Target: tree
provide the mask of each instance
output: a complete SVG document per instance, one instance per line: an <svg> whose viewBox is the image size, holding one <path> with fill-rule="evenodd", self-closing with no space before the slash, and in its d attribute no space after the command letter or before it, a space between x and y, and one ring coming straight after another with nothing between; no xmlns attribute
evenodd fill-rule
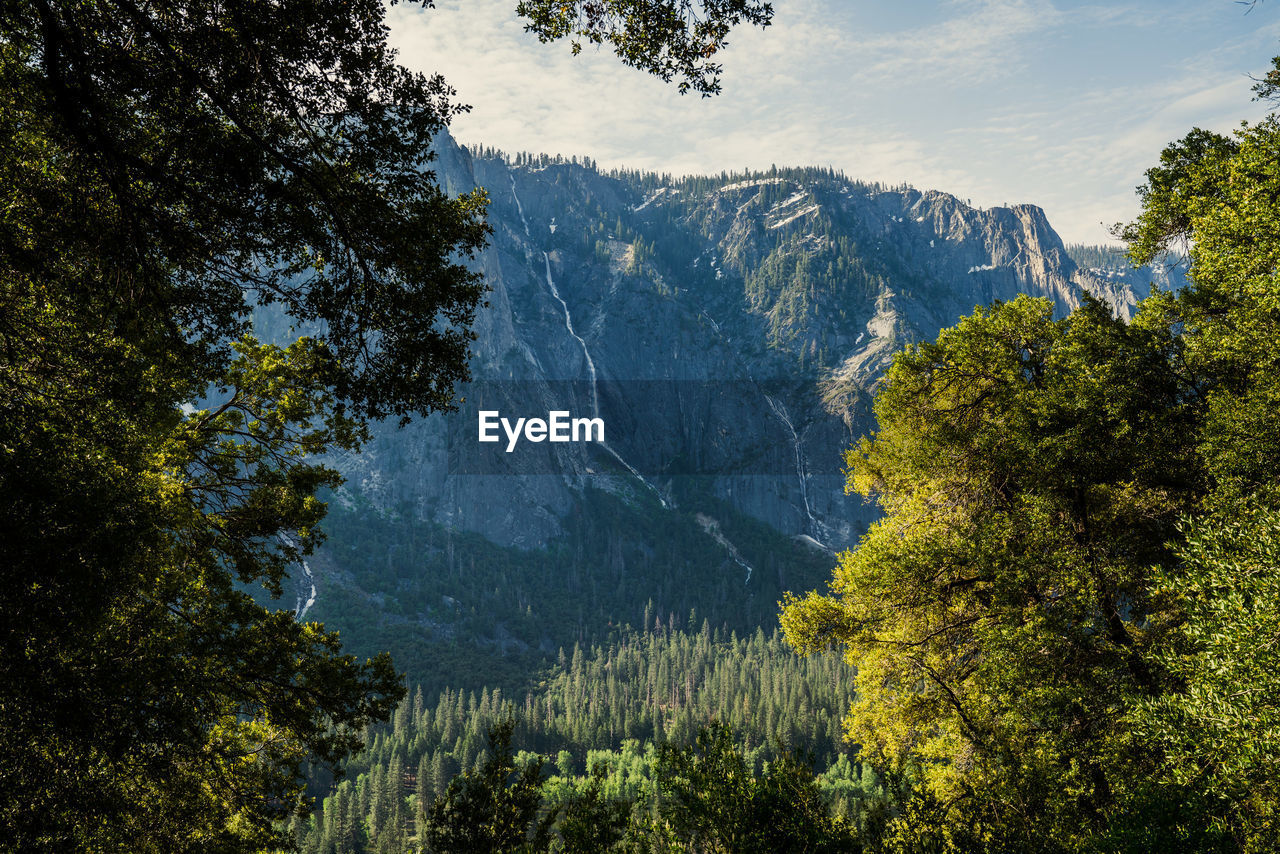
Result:
<svg viewBox="0 0 1280 854"><path fill-rule="evenodd" d="M574 55L580 53L583 41L597 45L608 44L625 64L648 71L666 82L679 77L679 92L696 91L704 97L719 93L721 65L711 60L727 45L726 38L732 28L744 22L763 27L772 21L772 4L761 0L579 0L567 3L556 0L522 0L516 9L529 21L526 27L545 42L569 37Z"/></svg>
<svg viewBox="0 0 1280 854"><path fill-rule="evenodd" d="M336 635L255 603L250 588L278 594L289 565L319 542L320 490L337 484L337 474L314 461L326 452L358 448L368 420L448 409L455 382L465 379L469 329L484 283L464 262L486 239L483 192L449 198L431 174L432 140L458 110L443 79L412 74L394 62L377 0L321 0L304 4L193 0L3 0L0 17L0 362L0 606L8 616L0 635L0 835L20 850L243 850L290 844L281 819L306 811L299 773L310 757L337 764L359 746L364 725L386 716L403 690L386 656L361 663L343 655ZM293 328L279 347L251 336L253 311L273 305ZM646 32L648 18L622 24ZM714 6L711 19L738 19Z"/></svg>
<svg viewBox="0 0 1280 854"><path fill-rule="evenodd" d="M160 352L180 353L195 382L215 382L229 343L246 333L250 307L277 302L331 352L324 378L341 399L368 417L431 411L447 404L454 382L463 377L469 324L482 287L478 276L456 262L484 241L482 194L448 199L428 171L432 139L457 110L442 79L413 74L396 65L385 38L380 3L327 1L308 5L306 15L251 2L136 4L131 0L90 3L41 1L13 4L4 17L6 179L6 272L12 286L61 283L85 319L124 333L152 359Z"/></svg>
<svg viewBox="0 0 1280 854"><path fill-rule="evenodd" d="M627 799L607 797L602 791L609 771L604 765L593 766L587 786L563 805L557 830L560 840L555 850L564 854L599 854L603 852L622 850L631 825L633 803Z"/></svg>
<svg viewBox="0 0 1280 854"><path fill-rule="evenodd" d="M221 405L183 417L165 404L184 383L168 377L116 337L98 354L57 352L6 363L20 391L0 405L6 460L2 558L6 573L2 606L22 618L5 622L0 755L6 837L25 850L111 849L160 850L261 845L280 836L275 822L303 807L298 780L306 759L337 763L359 745L364 724L385 714L401 688L386 656L361 664L341 654L338 639L315 624L298 623L290 611L266 611L239 585L259 579L278 590L286 561L296 545L275 546L280 527L306 531L323 511L313 492L333 480L332 473L302 460L302 454L348 436L353 428L341 418L320 419L331 398L310 371L317 354L303 341L284 349L244 341L224 375L233 393ZM51 317L44 330L75 335L63 318ZM112 366L99 362L114 353L122 357Z"/></svg>
<svg viewBox="0 0 1280 854"><path fill-rule="evenodd" d="M1277 271L1280 267L1280 129L1275 115L1226 137L1197 129L1167 148L1140 191L1144 209L1136 222L1120 230L1137 265L1181 244L1190 258L1187 289L1151 295L1128 326L1113 319L1092 299L1062 321L1026 298L980 310L931 343L899 354L876 399L880 430L848 455L850 486L878 497L887 514L840 563L829 594L789 600L782 619L789 639L805 652L843 643L857 665L860 697L849 716L850 736L888 774L900 796L880 842L896 850L1274 850L1277 837L1274 742L1280 706L1274 678L1276 458L1280 457ZM1260 96L1273 95L1272 74L1258 84Z"/></svg>
<svg viewBox="0 0 1280 854"><path fill-rule="evenodd" d="M1274 416L1280 401L1280 353L1275 344L1280 322L1276 314L1276 272L1280 265L1280 214L1273 200L1280 189L1280 171L1276 167L1276 154L1280 147L1280 118L1273 114L1254 126L1245 126L1230 138L1197 129L1163 151L1160 165L1147 171L1147 183L1139 190L1144 207L1137 221L1118 231L1130 242L1133 262L1146 264L1171 245L1184 245L1189 261L1188 277L1193 286L1183 293L1158 295L1148 310L1166 312L1168 322L1182 328L1189 363L1206 376L1207 415L1198 435L1199 449L1224 499L1275 489L1275 460L1280 452L1280 429ZM1261 95L1270 90L1265 82L1256 87Z"/></svg>
<svg viewBox="0 0 1280 854"><path fill-rule="evenodd" d="M1188 249L1190 287L1182 293L1158 295L1150 302L1182 331L1188 364L1204 378L1205 416L1192 437L1215 487L1203 513L1185 523L1186 543L1158 577L1159 589L1179 616L1177 626L1154 651L1173 677L1172 690L1135 710L1133 723L1165 756L1152 782L1157 794L1172 800L1182 791L1196 794L1189 824L1199 817L1203 833L1225 850L1270 851L1280 844L1280 791L1276 791L1276 738L1280 728L1280 688L1276 681L1276 619L1280 581L1276 521L1280 498L1276 461L1280 456L1280 426L1277 422L1280 315L1280 212L1274 202L1280 190L1280 119L1274 113L1256 125L1245 125L1228 137L1193 129L1185 138L1168 146L1140 189L1144 209L1138 219L1120 232L1130 243L1134 262L1152 258L1173 242ZM1274 99L1280 68L1280 56L1255 89L1259 97Z"/></svg>
<svg viewBox="0 0 1280 854"><path fill-rule="evenodd" d="M1277 784L1276 736L1280 735L1280 653L1274 640L1280 635L1280 510L1256 507L1227 519L1202 519L1190 525L1178 559L1160 578L1160 589L1180 606L1184 620L1158 653L1178 688L1152 700L1135 713L1138 731L1164 753L1157 794L1162 798L1189 801L1196 809L1183 811L1183 833L1227 850L1270 851L1280 846L1280 789Z"/></svg>
<svg viewBox="0 0 1280 854"><path fill-rule="evenodd" d="M895 826L908 836L949 835L960 849L1050 850L1087 836L1109 819L1131 767L1145 761L1115 712L1161 690L1165 678L1149 651L1166 624L1161 602L1152 597L1150 567L1167 562L1178 519L1203 495L1203 476L1186 438L1200 408L1180 367L1181 342L1167 326L1142 318L1128 326L1091 298L1064 320L1054 320L1049 302L1023 297L979 310L930 342L898 354L876 398L877 432L847 454L850 488L877 497L886 515L841 559L829 594L788 599L782 617L787 639L803 653L843 644L857 669L858 696L847 722L847 734L878 767L911 784L915 799Z"/></svg>
<svg viewBox="0 0 1280 854"><path fill-rule="evenodd" d="M539 758L519 768L515 766L511 742L515 719L508 718L490 727L488 738L488 753L477 769L465 771L451 781L445 791L429 808L424 833L427 850L433 854L527 854L550 851L556 810L542 810L543 761Z"/></svg>
<svg viewBox="0 0 1280 854"><path fill-rule="evenodd" d="M833 818L817 787L812 769L786 752L759 778L734 743L732 730L726 725L715 721L699 730L693 745L662 744L659 748L656 781L659 790L658 817L673 838L689 850L711 854L763 854L780 851L813 852L852 852L861 850L847 825Z"/></svg>

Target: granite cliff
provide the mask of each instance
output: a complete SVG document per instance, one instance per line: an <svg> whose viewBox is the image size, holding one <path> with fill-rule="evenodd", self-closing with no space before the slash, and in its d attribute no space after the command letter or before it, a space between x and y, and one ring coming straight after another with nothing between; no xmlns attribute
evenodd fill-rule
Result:
<svg viewBox="0 0 1280 854"><path fill-rule="evenodd" d="M461 459L474 432L474 408L422 420L404 429L383 424L364 453L337 461L348 479L334 502L335 538L314 564L321 616L326 615L326 586L361 604L362 619L393 620L429 641L455 637L462 612L471 607L476 635L500 650L553 650L564 638L533 615L546 584L579 598L577 635L585 637L608 622L638 622L646 601L668 615L692 607L730 625L744 613L741 597L753 597L752 620L763 620L783 590L815 585L827 575L834 551L849 546L875 517L875 508L843 493L842 451L873 426L869 403L876 383L898 348L932 337L978 305L1024 293L1049 299L1065 315L1090 292L1127 318L1152 277L1143 271L1078 266L1038 206L975 208L947 193L861 183L827 169L799 169L678 179L643 173L600 173L591 162L463 149L445 138L440 144L436 172L449 191L486 187L493 239L475 261L492 288L475 324L474 383L460 395L508 413L535 414L558 408L600 415L610 427L607 444L536 445L529 453L492 456L478 469ZM463 584L468 550L494 553L495 570L478 570ZM659 541L669 535L684 544L677 568ZM607 594L590 594L581 581L613 577ZM361 558L385 539L396 557ZM547 560L550 579L517 569ZM512 629L516 611L544 628ZM366 537L372 518L381 533L375 544Z"/></svg>

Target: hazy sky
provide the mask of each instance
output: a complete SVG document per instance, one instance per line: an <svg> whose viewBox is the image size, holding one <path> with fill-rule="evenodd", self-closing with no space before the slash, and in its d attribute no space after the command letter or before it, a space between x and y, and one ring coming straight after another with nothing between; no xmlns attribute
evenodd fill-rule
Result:
<svg viewBox="0 0 1280 854"><path fill-rule="evenodd" d="M1073 242L1106 242L1108 226L1137 212L1133 190L1165 144L1196 125L1223 131L1264 115L1263 105L1251 101L1249 74L1261 74L1280 50L1280 0L1266 0L1250 12L1232 0L1157 0L1095 4L1038 0L774 0L775 22L768 30L737 31L724 55L723 94L709 100L686 95L589 47L575 59L565 43L540 45L514 15L515 0L437 0L433 10L406 3L391 7L389 20L402 62L416 70L443 73L473 110L454 122L457 139L517 151L588 155L602 164L682 174L788 165L830 165L856 178L945 190L981 206L1020 202L1041 204L1064 239Z"/></svg>

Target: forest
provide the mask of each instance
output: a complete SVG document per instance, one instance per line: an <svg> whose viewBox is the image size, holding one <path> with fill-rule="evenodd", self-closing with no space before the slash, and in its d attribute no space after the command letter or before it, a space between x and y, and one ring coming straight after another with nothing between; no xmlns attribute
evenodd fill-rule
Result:
<svg viewBox="0 0 1280 854"><path fill-rule="evenodd" d="M566 552L524 556L481 542L467 567L452 560L453 532L427 525L406 535L385 518L325 515L342 478L328 460L361 450L378 421L405 423L455 407L486 286L470 262L492 236L485 190L448 195L435 180L432 142L462 109L446 80L405 70L389 44L381 0L318 0L305 4L41 0L6 3L0 23L0 769L0 851L397 852L1268 852L1280 849L1280 113L1221 134L1196 128L1166 146L1139 189L1140 215L1114 230L1130 264L1185 263L1186 286L1152 292L1126 321L1089 296L1066 317L1031 296L981 306L936 337L899 351L875 392L876 428L846 451L847 489L878 503L881 518L833 561L730 513L723 524L745 548L785 556L762 566L800 592L774 605L707 579L717 620L700 617L682 581L723 558L695 528L600 499L592 512L663 532L660 610L633 579L593 575ZM755 0L523 0L516 9L533 38L599 46L685 93L716 96L729 33L771 23L773 5ZM344 636L278 602L294 568L341 525L365 525L370 545L349 571L371 584L389 574L407 609L449 608L435 577L412 580L424 563L465 587L469 601L445 641L455 656L382 635L349 649ZM870 288L894 278L895 268L848 245L771 262L744 282L743 299L770 318L769 345L820 372L831 354L792 346L800 320L824 313L837 287ZM488 641L484 610L502 610L513 653L496 684L471 677L458 633ZM669 264L692 249L658 244L654 233L624 231L634 265ZM543 596L535 608L494 583L516 566ZM1253 86L1257 100L1280 101L1280 56ZM1126 269L1099 247L1072 247L1084 267ZM286 318L292 341L262 334L264 311ZM347 619L369 603L353 594L325 606ZM547 642L559 647L549 668L518 654ZM590 614L570 594L586 584L602 588ZM657 189L679 181L639 172L627 179ZM438 678L406 684L400 668L429 672Z"/></svg>
<svg viewBox="0 0 1280 854"><path fill-rule="evenodd" d="M563 652L559 664L520 696L507 696L501 691L443 692L432 702L419 688L400 702L389 723L369 732L369 747L347 766L348 780L327 788L318 820L294 826L303 852L416 851L428 835L450 825L431 811L448 800L451 788L484 778L491 729L510 720L509 744L521 746L510 758L511 773L544 762L539 804L513 832L523 836L536 819L559 818L549 838L561 850L604 851L673 844L651 826L655 818L665 819L663 746L694 744L711 734L723 761L739 762L744 776L767 779L785 768L790 784L811 789L810 814L820 806L824 820L845 827L851 844L857 824L873 821L883 808L882 784L872 769L859 763L841 737L841 717L851 698L852 670L838 654L797 658L776 631L771 638L759 630L747 639L712 631L705 620L700 630L658 626L648 632L621 631L605 645ZM620 809L615 821L571 842L571 804L595 791ZM790 843L774 838L737 850L787 850ZM475 850L504 850L496 833ZM697 832L715 831L709 823Z"/></svg>

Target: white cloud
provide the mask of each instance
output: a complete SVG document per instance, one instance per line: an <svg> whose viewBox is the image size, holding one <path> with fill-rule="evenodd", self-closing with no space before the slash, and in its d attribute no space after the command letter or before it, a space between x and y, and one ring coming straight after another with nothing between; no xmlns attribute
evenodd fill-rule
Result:
<svg viewBox="0 0 1280 854"><path fill-rule="evenodd" d="M1267 3L1245 19L1229 0L1173 0L1084 5L1046 0L933 0L899 6L860 0L778 0L773 27L735 32L724 55L724 93L713 100L690 97L589 47L574 59L565 43L540 45L512 15L515 0L441 0L433 11L403 4L388 9L393 41L409 67L444 74L474 109L453 124L457 138L507 149L590 155L603 165L650 169L677 174L789 165L832 165L860 178L935 187L984 205L1028 201L1043 205L1067 240L1106 240L1099 224L1133 216L1133 188L1164 145L1197 125L1223 130L1261 111L1250 103L1246 71L1263 71L1280 35L1276 9Z"/></svg>
<svg viewBox="0 0 1280 854"><path fill-rule="evenodd" d="M1043 0L952 0L945 5L956 10L956 15L924 26L887 33L871 34L856 39L851 46L857 61L860 77L867 80L925 79L945 82L948 86L977 84L1014 73L1022 66L1024 53L1032 43L1032 35L1053 29L1063 17L1050 3Z"/></svg>

